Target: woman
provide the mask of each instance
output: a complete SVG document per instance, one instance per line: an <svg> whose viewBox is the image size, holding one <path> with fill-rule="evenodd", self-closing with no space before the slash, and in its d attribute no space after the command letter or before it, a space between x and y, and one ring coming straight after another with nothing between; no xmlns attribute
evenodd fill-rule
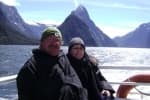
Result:
<svg viewBox="0 0 150 100"><path fill-rule="evenodd" d="M74 37L76 38L72 38L72 40L70 42L67 56L68 56L69 59L71 64L75 70L78 75L80 80L83 85L83 87L87 89L88 93L88 100L102 100L103 95L105 95L107 97L113 97L113 93L115 92L108 82L106 80L102 75L98 68L95 58L91 57L87 54L85 48L86 50L85 45L82 39L78 37Z"/></svg>

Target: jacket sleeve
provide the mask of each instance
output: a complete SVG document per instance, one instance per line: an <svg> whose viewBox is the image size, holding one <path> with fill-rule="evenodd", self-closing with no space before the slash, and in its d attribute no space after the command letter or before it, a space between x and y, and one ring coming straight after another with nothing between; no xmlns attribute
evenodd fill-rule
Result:
<svg viewBox="0 0 150 100"><path fill-rule="evenodd" d="M90 63L94 72L96 78L98 83L98 86L99 90L106 89L104 90L108 90L112 93L114 93L115 92L111 85L110 85L102 74L99 68L98 67L98 62L96 58L92 56L89 56Z"/></svg>
<svg viewBox="0 0 150 100"><path fill-rule="evenodd" d="M33 92L34 88L33 90L33 86L35 78L32 74L28 69L27 66L29 66L29 63L26 63L19 72L16 80L17 84L18 96L18 100L32 100L33 99L32 96L34 95Z"/></svg>
<svg viewBox="0 0 150 100"><path fill-rule="evenodd" d="M99 68L98 70L98 66L94 66L96 67L95 70L96 77L98 82L99 88L101 87L106 90L108 90L112 93L114 93L115 92L111 85L110 85L102 74L100 70Z"/></svg>
<svg viewBox="0 0 150 100"><path fill-rule="evenodd" d="M71 65L68 58L66 57L68 56L64 56L64 57L65 58L60 60L60 65L64 68L65 78L64 83L66 84L65 89L67 89L68 92L65 92L63 91L60 97L61 97L62 100L88 100L87 97L88 97L87 94L87 90L84 88L83 87L79 78L75 71ZM63 95L63 99L62 97Z"/></svg>

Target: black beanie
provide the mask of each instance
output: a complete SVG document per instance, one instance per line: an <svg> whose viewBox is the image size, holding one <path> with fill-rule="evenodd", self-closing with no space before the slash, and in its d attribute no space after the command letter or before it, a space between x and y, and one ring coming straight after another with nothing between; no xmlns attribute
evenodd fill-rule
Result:
<svg viewBox="0 0 150 100"><path fill-rule="evenodd" d="M69 48L68 50L69 52L74 45L81 45L85 50L85 45L83 40L79 37L74 37L74 39L73 37L69 43Z"/></svg>

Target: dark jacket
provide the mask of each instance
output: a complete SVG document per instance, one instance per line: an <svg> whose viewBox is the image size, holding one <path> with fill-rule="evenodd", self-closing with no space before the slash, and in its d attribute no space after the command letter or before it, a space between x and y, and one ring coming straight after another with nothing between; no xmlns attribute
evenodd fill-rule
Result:
<svg viewBox="0 0 150 100"><path fill-rule="evenodd" d="M37 49L38 50L33 50L33 55L24 65L21 69L18 74L17 80L18 96L19 100L87 100L87 96L86 91L87 90L83 89L82 85L78 77L73 69L70 64L67 58L62 51L59 55L58 57L53 57Z"/></svg>
<svg viewBox="0 0 150 100"><path fill-rule="evenodd" d="M112 87L110 86L106 80L102 75L100 71L97 70L99 70L98 67L91 62L88 55L86 54L83 59L79 60L73 57L69 54L67 54L68 57L71 64L77 73L83 85L83 87L87 89L88 91L88 100L101 100L100 97L100 92L104 89L111 91L113 94L114 92L114 91Z"/></svg>

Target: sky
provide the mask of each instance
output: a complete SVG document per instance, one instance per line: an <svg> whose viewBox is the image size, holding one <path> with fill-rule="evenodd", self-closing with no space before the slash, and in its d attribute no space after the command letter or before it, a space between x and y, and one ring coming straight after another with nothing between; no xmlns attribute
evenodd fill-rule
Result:
<svg viewBox="0 0 150 100"><path fill-rule="evenodd" d="M49 24L57 24L57 25L61 24L70 13L74 10L81 4L86 8L91 19L102 31L110 37L113 38L117 36L121 36L126 34L134 30L141 24L150 22L150 4L149 0L0 0L6 4L13 6L15 6L18 12L25 21L29 23L38 22Z"/></svg>

